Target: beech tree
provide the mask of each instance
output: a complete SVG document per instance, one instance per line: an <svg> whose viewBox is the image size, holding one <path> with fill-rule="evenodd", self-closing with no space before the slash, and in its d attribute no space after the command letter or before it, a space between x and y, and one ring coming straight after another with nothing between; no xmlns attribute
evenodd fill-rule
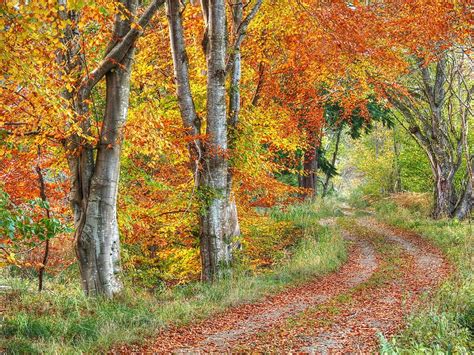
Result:
<svg viewBox="0 0 474 355"><path fill-rule="evenodd" d="M89 295L99 294L111 297L120 292L123 287L119 279L120 265L120 241L117 220L117 195L120 170L120 155L122 143L122 131L127 118L130 92L130 78L135 50L134 44L154 14L165 0L153 0L140 18L136 19L138 0L121 0L119 10L115 17L113 33L102 62L90 72L86 72L80 79L77 89L66 95L76 115L76 122L81 128L81 134L73 134L65 140L65 147L67 152L70 171L71 189L70 199L74 215L76 249L84 291ZM92 135L89 108L90 96L93 89L104 77L106 82L105 110L96 145L86 138ZM77 48L77 42L74 37L78 33L68 28L65 33L66 52L58 59L64 61L66 70L71 70L65 64L72 63L81 55ZM80 15L69 11L70 20L75 20Z"/></svg>
<svg viewBox="0 0 474 355"><path fill-rule="evenodd" d="M189 149L197 193L200 200L200 246L202 269L202 281L213 281L223 276L230 267L232 256L232 243L234 238L240 234L236 204L232 197L232 174L230 170L229 156L234 141L240 108L241 47L247 27L261 5L262 0L257 1L247 17L243 20L243 1L237 1L232 4L232 27L233 42L228 55L226 8L225 1L217 0L201 1L201 7L204 20L204 27L203 49L206 56L207 78L206 127L206 140L201 140L201 121L196 112L189 76L189 69L180 2L176 0L167 0L170 40L175 74L176 88L183 124L192 138ZM226 80L228 72L232 73L229 94L230 106L228 111L227 104L227 95Z"/></svg>
<svg viewBox="0 0 474 355"><path fill-rule="evenodd" d="M472 193L473 189L472 174L472 159L468 142L469 120L473 118L472 103L472 97L474 93L472 59L464 48L453 48L440 54L438 60L434 63L426 66L421 59L416 64L416 68L407 85L408 90L387 93L389 100L399 113L402 118L400 122L424 151L429 160L433 174L434 186L434 201L433 218L454 217L461 219L465 218L472 208ZM455 178L458 174L462 175L460 186L456 186Z"/></svg>

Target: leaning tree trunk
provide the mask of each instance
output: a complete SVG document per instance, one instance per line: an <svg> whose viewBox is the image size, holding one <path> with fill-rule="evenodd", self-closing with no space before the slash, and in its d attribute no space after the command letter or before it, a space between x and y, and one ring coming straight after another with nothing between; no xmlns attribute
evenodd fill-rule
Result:
<svg viewBox="0 0 474 355"><path fill-rule="evenodd" d="M336 141L334 150L331 162L331 165L335 168L338 155L340 142L343 129L343 127L339 127L337 128L338 130L336 136ZM331 179L331 174L328 170L325 175L325 180L323 186L322 195L323 199L328 194L329 190L329 183Z"/></svg>
<svg viewBox="0 0 474 355"><path fill-rule="evenodd" d="M207 140L204 152L203 167L203 174L199 188L202 206L200 221L201 227L200 235L202 266L202 280L207 281L213 281L222 277L229 269L231 260L230 241L231 236L226 233L228 205L229 197L227 193L227 181L228 177L226 95L225 81L226 67L225 61L226 51L226 16L224 0L210 0L208 4L208 41L206 50L208 74L207 83Z"/></svg>
<svg viewBox="0 0 474 355"><path fill-rule="evenodd" d="M468 156L467 160L466 183L463 194L460 198L457 204L453 213L453 216L459 219L463 219L470 215L474 205L474 156L470 157Z"/></svg>
<svg viewBox="0 0 474 355"><path fill-rule="evenodd" d="M241 82L241 54L240 52L239 29L242 23L243 9L243 4L241 0L237 0L232 6L232 25L234 33L234 37L236 42L234 47L230 56L231 66L229 96L229 112L228 129L229 151L231 155L235 152L239 117L241 106L240 84ZM231 166L228 170L226 193L229 197L226 214L227 214L227 220L225 228L225 233L229 236L231 240L240 235L240 227L238 217L236 202L232 192L233 178L233 171ZM228 252L232 253L232 247Z"/></svg>
<svg viewBox="0 0 474 355"><path fill-rule="evenodd" d="M189 69L188 56L186 50L182 20L182 15L179 1L173 0L167 0L167 14L169 26L170 44L173 62L177 97L184 128L188 136L193 138L188 145L188 149L190 156L190 168L194 178L195 186L199 186L201 171L202 147L202 143L198 136L201 135L201 121L196 112L194 101L191 90L189 75Z"/></svg>

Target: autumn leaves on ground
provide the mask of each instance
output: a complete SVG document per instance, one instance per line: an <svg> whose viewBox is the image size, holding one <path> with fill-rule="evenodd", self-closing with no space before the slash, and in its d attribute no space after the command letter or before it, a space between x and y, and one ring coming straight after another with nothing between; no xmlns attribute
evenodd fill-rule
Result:
<svg viewBox="0 0 474 355"><path fill-rule="evenodd" d="M260 302L240 305L192 326L174 328L164 331L145 348L124 347L121 351L170 352L250 352L254 351L273 352L342 352L353 351L373 352L379 350L377 334L390 337L403 328L404 319L423 292L428 292L425 297L448 275L450 267L443 255L416 235L387 228L370 219L349 219L342 220L343 235L349 242L348 260L337 272L307 281L298 286L265 298ZM325 223L335 223L334 219L321 221Z"/></svg>
<svg viewBox="0 0 474 355"><path fill-rule="evenodd" d="M472 210L474 205L473 8L470 1L394 0L371 1L269 0L52 0L38 1L8 0L0 4L0 353L184 352L295 352L468 353L474 351L474 307Z"/></svg>

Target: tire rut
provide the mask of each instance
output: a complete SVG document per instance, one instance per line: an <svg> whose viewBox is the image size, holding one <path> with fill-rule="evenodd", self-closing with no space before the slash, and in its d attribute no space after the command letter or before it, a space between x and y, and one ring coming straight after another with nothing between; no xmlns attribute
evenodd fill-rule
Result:
<svg viewBox="0 0 474 355"><path fill-rule="evenodd" d="M355 311L353 315L344 317L342 322L338 320L329 328L315 336L306 339L306 345L298 349L299 352L315 354L326 354L336 352L354 351L359 352L374 352L377 348L377 334L382 334L386 337L389 337L401 329L404 318L411 310L417 299L422 293L434 288L440 280L447 275L449 268L443 256L436 250L424 242L401 234L371 218L362 218L357 220L357 225L385 237L387 241L398 245L413 261L413 267L409 269L412 273L410 280L397 280L382 289L375 290L370 296L370 301L361 297L355 305L345 312ZM361 335L360 329L365 330ZM391 316L388 320L387 314Z"/></svg>

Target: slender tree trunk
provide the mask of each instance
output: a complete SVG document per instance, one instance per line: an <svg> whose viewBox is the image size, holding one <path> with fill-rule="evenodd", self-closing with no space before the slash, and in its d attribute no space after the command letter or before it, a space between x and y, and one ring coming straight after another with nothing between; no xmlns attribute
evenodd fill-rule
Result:
<svg viewBox="0 0 474 355"><path fill-rule="evenodd" d="M38 278L38 289L40 292L43 290L43 286L44 274L48 260L50 247L50 243L49 239L46 239L45 244L43 258L41 266L39 269ZM36 170L38 177L39 187L40 193L40 197L43 202L48 202L45 183L42 169L39 160L37 165ZM51 212L48 206L44 207L46 218L51 219ZM38 161L41 157L41 148L42 147L38 146Z"/></svg>
<svg viewBox="0 0 474 355"><path fill-rule="evenodd" d="M201 134L201 122L196 112L190 85L188 58L184 38L184 32L179 1L173 0L167 0L167 13L169 25L170 41L171 51L173 60L176 90L178 101L183 123L188 135L192 137L196 137ZM200 140L195 138L189 143L188 148L190 154L191 170L193 174L195 182L195 186L199 185L201 172L202 144Z"/></svg>
<svg viewBox="0 0 474 355"><path fill-rule="evenodd" d="M399 160L400 156L400 149L399 144L397 141L397 129L396 125L395 125L392 130L393 146L394 157L393 164L394 183L393 188L394 192L397 193L402 191L401 169L400 166Z"/></svg>
<svg viewBox="0 0 474 355"><path fill-rule="evenodd" d="M241 59L240 44L234 48L230 58L231 64L232 62L230 77L229 102L229 114L228 129L229 149L230 155L235 151L240 110L241 108L241 95L240 91L241 75ZM227 208L227 222L225 227L226 233L230 238L231 243L235 237L240 236L240 227L238 219L238 215L236 202L232 192L233 176L232 168L228 168L227 189L226 193L229 197L229 202ZM234 33L234 37L237 41L240 35L238 31L242 23L243 11L243 4L242 0L237 0L232 5L232 25Z"/></svg>
<svg viewBox="0 0 474 355"><path fill-rule="evenodd" d="M334 168L336 163L338 154L340 141L342 133L343 128L339 127L337 132L336 139L335 149L332 157L331 164ZM327 171L323 187L322 197L324 197L327 195L329 187L329 183L331 178L331 174Z"/></svg>
<svg viewBox="0 0 474 355"><path fill-rule="evenodd" d="M313 198L317 195L317 177L318 163L317 148L313 148L306 151L304 155L303 166L303 174L300 179L300 187L312 190L307 196Z"/></svg>

